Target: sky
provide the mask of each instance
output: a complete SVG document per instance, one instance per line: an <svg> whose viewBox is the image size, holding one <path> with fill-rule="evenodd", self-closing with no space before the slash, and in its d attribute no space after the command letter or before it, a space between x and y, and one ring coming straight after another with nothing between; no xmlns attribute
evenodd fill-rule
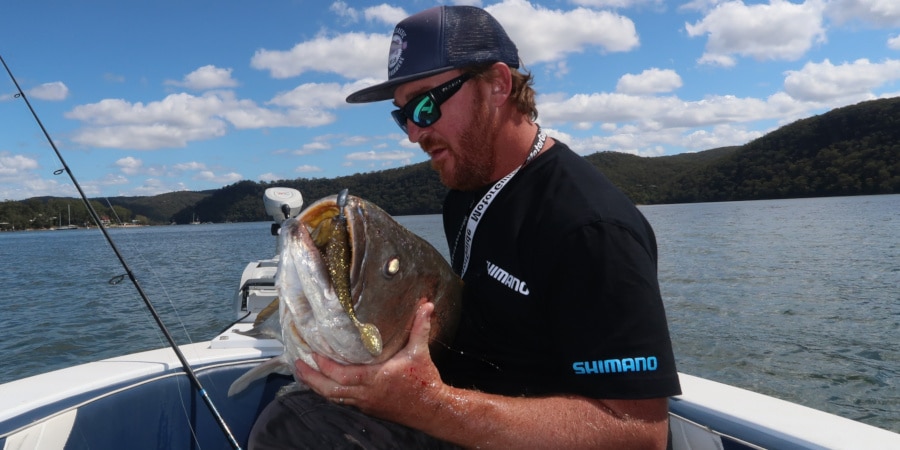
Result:
<svg viewBox="0 0 900 450"><path fill-rule="evenodd" d="M525 66L534 76L540 125L581 155L611 150L644 156L672 155L746 143L783 125L845 105L900 95L900 0L768 0L764 1L656 0L350 1L252 0L14 0L3 3L0 52L80 185L89 197L146 196L175 191L216 189L242 180L271 181L301 178L329 178L394 168L428 160L418 146L409 142L390 117L390 101L351 106L343 100L351 92L386 79L390 36L396 23L411 14L439 4L466 4L484 7L498 19L516 43ZM8 75L0 71L0 200L19 200L37 196L77 196L74 186L65 174L54 175L62 166Z"/></svg>

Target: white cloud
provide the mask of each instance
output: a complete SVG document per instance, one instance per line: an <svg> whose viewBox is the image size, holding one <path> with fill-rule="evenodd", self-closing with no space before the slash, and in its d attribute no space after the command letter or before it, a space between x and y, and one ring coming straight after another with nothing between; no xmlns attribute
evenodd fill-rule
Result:
<svg viewBox="0 0 900 450"><path fill-rule="evenodd" d="M200 162L195 162L191 161L193 162L179 163L174 165L173 168L177 171L193 171L204 170L207 168L205 164Z"/></svg>
<svg viewBox="0 0 900 450"><path fill-rule="evenodd" d="M390 160L394 161L399 160L406 160L412 158L415 154L412 152L393 150L395 151L377 152L373 151L363 152L357 152L351 153L346 156L346 159L352 161L383 161Z"/></svg>
<svg viewBox="0 0 900 450"><path fill-rule="evenodd" d="M302 165L295 168L293 172L300 173L311 173L322 172L322 169L320 167L311 165Z"/></svg>
<svg viewBox="0 0 900 450"><path fill-rule="evenodd" d="M328 142L320 141L314 141L302 145L300 149L294 150L292 153L299 156L309 155L317 153L331 149L333 147Z"/></svg>
<svg viewBox="0 0 900 450"><path fill-rule="evenodd" d="M711 130L703 129L692 132L683 137L680 143L682 147L695 151L701 151L716 148L735 145L743 145L761 136L765 133L757 130L751 131L742 126L738 126L727 124L714 126Z"/></svg>
<svg viewBox="0 0 900 450"><path fill-rule="evenodd" d="M742 125L723 124L705 129L687 132L677 129L644 130L637 126L631 125L625 125L614 130L608 130L608 134L597 134L585 137L571 137L561 138L570 145L573 150L580 154L589 154L601 151L614 151L646 157L663 156L666 148L676 146L692 151L699 151L726 146L744 144L762 135L762 132L749 131Z"/></svg>
<svg viewBox="0 0 900 450"><path fill-rule="evenodd" d="M847 22L859 21L874 26L887 28L900 26L900 3L896 0L831 0L827 6L827 13L834 21L840 24Z"/></svg>
<svg viewBox="0 0 900 450"><path fill-rule="evenodd" d="M639 74L626 74L620 77L615 90L620 93L637 95L670 92L682 86L682 79L674 70L668 69L663 70L655 68L645 70Z"/></svg>
<svg viewBox="0 0 900 450"><path fill-rule="evenodd" d="M599 8L617 8L621 9L632 8L647 6L661 7L665 6L665 0L572 0L571 2L577 5Z"/></svg>
<svg viewBox="0 0 900 450"><path fill-rule="evenodd" d="M295 77L309 71L337 74L349 79L361 79L370 77L385 79L387 70L387 58L390 41L389 33L379 34L369 34L354 32L331 37L321 36L297 44L289 51L258 49L251 60L251 66L256 69L269 71L272 77L281 79Z"/></svg>
<svg viewBox="0 0 900 450"><path fill-rule="evenodd" d="M129 175L133 175L139 173L144 163L139 159L130 156L128 157L122 158L116 161L114 165L118 167L124 173Z"/></svg>
<svg viewBox="0 0 900 450"><path fill-rule="evenodd" d="M276 174L272 172L268 172L266 173L261 174L256 178L260 181L266 182L270 182L287 179L286 178L280 175Z"/></svg>
<svg viewBox="0 0 900 450"><path fill-rule="evenodd" d="M35 176L31 172L39 167L37 160L20 154L14 154L4 151L0 151L0 183L9 183L16 187L12 189L5 190L0 184L0 200L12 198L24 198L23 192L28 193L33 192L21 187L23 183L33 182L40 178Z"/></svg>
<svg viewBox="0 0 900 450"><path fill-rule="evenodd" d="M0 152L0 176L16 174L27 170L36 169L38 165L37 161L31 158L21 155L12 155L8 152Z"/></svg>
<svg viewBox="0 0 900 450"><path fill-rule="evenodd" d="M898 35L888 39L887 44L888 48L895 50L900 50L900 35Z"/></svg>
<svg viewBox="0 0 900 450"><path fill-rule="evenodd" d="M216 183L221 185L230 184L239 181L243 178L240 174L233 172L222 174L217 174L209 170L201 170L192 179Z"/></svg>
<svg viewBox="0 0 900 450"><path fill-rule="evenodd" d="M207 139L224 135L224 126L218 133L211 130L196 130L192 133L174 126L161 124L143 126L129 125L89 128L81 129L74 135L73 140L86 146L140 150L151 150L161 148L185 147L190 141Z"/></svg>
<svg viewBox="0 0 900 450"><path fill-rule="evenodd" d="M218 68L212 65L206 65L186 75L182 81L167 80L164 84L183 87L195 90L204 90L236 87L239 83L231 77L232 69L228 69Z"/></svg>
<svg viewBox="0 0 900 450"><path fill-rule="evenodd" d="M251 100L239 100L234 98L232 94L228 93L228 99L233 107L223 110L220 114L238 129L250 129L274 127L315 127L331 123L336 119L334 114L319 107L320 105L319 96L328 96L330 91L316 92L314 96L304 100L310 102L306 104L300 103L292 103L285 101L281 101L276 98L266 103L286 106L288 108L274 109L268 109L257 105Z"/></svg>
<svg viewBox="0 0 900 450"><path fill-rule="evenodd" d="M657 137L652 138L648 135L638 135L625 133L608 136L595 135L584 138L572 138L568 141L566 141L575 152L583 155L595 153L599 151L613 151L632 154L640 156L660 156L662 150L659 146L651 143L659 140L666 141L674 140L674 138L661 139Z"/></svg>
<svg viewBox="0 0 900 450"><path fill-rule="evenodd" d="M110 73L109 74L108 72L103 74L103 78L108 81L115 83L124 83L126 80L124 76L122 75Z"/></svg>
<svg viewBox="0 0 900 450"><path fill-rule="evenodd" d="M784 84L785 92L794 98L803 101L826 101L869 96L872 90L884 84L900 79L900 60L887 60L881 63L873 63L866 59L859 59L850 63L845 63L835 66L827 59L820 63L807 63L800 71L787 71Z"/></svg>
<svg viewBox="0 0 900 450"><path fill-rule="evenodd" d="M314 127L334 122L335 116L323 108L343 105L343 95L358 84L318 86L313 85L300 85L293 93L281 94L268 103L281 107L272 109L259 106L251 100L237 99L232 91L211 91L197 97L186 93L172 94L159 101L130 103L120 99L105 99L96 103L77 106L65 114L65 117L85 122L85 126L73 135L73 141L86 146L143 150L184 147L191 141L206 140L224 136L229 124L238 129L247 129L277 127Z"/></svg>
<svg viewBox="0 0 900 450"><path fill-rule="evenodd" d="M58 101L66 99L69 93L68 87L63 83L58 81L56 82L45 83L29 90L28 96L32 98L51 101Z"/></svg>
<svg viewBox="0 0 900 450"><path fill-rule="evenodd" d="M678 9L680 11L707 11L716 6L717 4L722 3L722 0L692 0L679 6Z"/></svg>
<svg viewBox="0 0 900 450"><path fill-rule="evenodd" d="M502 25L518 48L520 56L526 65L562 60L568 53L580 53L592 48L607 52L621 52L633 50L638 46L639 41L634 22L628 18L611 12L580 8L569 11L553 10L534 5L524 0L506 0L486 8Z"/></svg>
<svg viewBox="0 0 900 450"><path fill-rule="evenodd" d="M67 118L79 120L95 126L116 125L138 125L159 124L199 128L207 125L210 117L223 108L227 100L214 93L197 96L184 93L169 95L162 100L145 104L141 102L130 103L120 99L104 99L97 103L77 106L65 115Z"/></svg>
<svg viewBox="0 0 900 450"><path fill-rule="evenodd" d="M146 178L141 185L120 193L120 195L152 196L168 192L187 190L183 183L167 183L159 179L153 178Z"/></svg>
<svg viewBox="0 0 900 450"><path fill-rule="evenodd" d="M524 0L506 0L485 8L500 21L518 47L520 56L526 64L561 61L568 54L581 52L593 48L605 52L621 52L636 49L639 41L633 20L611 12L579 8L570 11L552 10L534 5ZM260 70L267 70L274 79L295 77L307 72L333 73L352 80L367 80L366 86L386 78L386 66L390 32L379 34L352 32L333 36L323 34L295 45L288 51L259 49L251 60L251 66ZM365 9L363 13L367 20L393 25L408 16L404 10L383 4ZM351 18L358 16L358 12L343 2L334 2L330 9L342 17Z"/></svg>
<svg viewBox="0 0 900 450"><path fill-rule="evenodd" d="M348 136L341 139L340 144L342 146L348 146L346 147L362 145L370 141L371 139L369 136L355 135L353 136Z"/></svg>
<svg viewBox="0 0 900 450"><path fill-rule="evenodd" d="M673 97L640 96L615 93L575 94L569 98L541 97L538 100L543 126L550 127L564 123L573 124L573 129L596 129L592 136L575 138L570 143L574 151L584 154L600 151L618 151L644 156L658 156L663 148L682 148L696 151L730 145L741 145L763 134L758 130L760 121L777 121L784 123L807 116L812 109L828 107L828 103L799 101L783 93L777 93L766 99L740 98L733 96L710 96L693 102Z"/></svg>
<svg viewBox="0 0 900 450"><path fill-rule="evenodd" d="M825 41L825 32L822 15L825 7L821 0L808 0L801 4L796 4L781 0L770 0L769 4L746 5L739 1L730 1L717 5L701 20L693 24L684 24L688 35L692 37L708 35L705 53L699 60L700 63L730 67L736 65L735 56L746 56L760 61L767 60L796 60L802 56L816 43Z"/></svg>
<svg viewBox="0 0 900 450"><path fill-rule="evenodd" d="M55 179L45 179L38 177L25 177L16 181L10 185L0 185L0 199L21 199L39 196L49 196L72 197L78 194L71 184L60 183ZM83 187L88 195L96 194L96 191L92 191L86 186ZM0 180L6 181L1 176Z"/></svg>
<svg viewBox="0 0 900 450"><path fill-rule="evenodd" d="M129 183L129 179L119 174L112 173L108 173L94 183L98 185L105 186L124 185Z"/></svg>
<svg viewBox="0 0 900 450"><path fill-rule="evenodd" d="M329 8L330 11L352 23L357 22L359 18L359 12L354 8L353 8L343 1L334 1Z"/></svg>
<svg viewBox="0 0 900 450"><path fill-rule="evenodd" d="M341 85L337 83L307 83L299 85L290 91L280 93L267 103L270 104L295 109L305 109L309 110L319 108L334 108L346 106L345 100L347 95L356 90L359 84L355 83Z"/></svg>
<svg viewBox="0 0 900 450"><path fill-rule="evenodd" d="M401 8L382 3L382 4L364 9L364 16L367 21L378 22L392 27L409 15L406 11Z"/></svg>
<svg viewBox="0 0 900 450"><path fill-rule="evenodd" d="M696 101L683 100L676 97L652 97L629 95L618 93L594 93L592 94L577 94L561 101L544 102L541 98L539 108L543 120L549 123L564 122L578 123L585 122L634 122L641 123L645 129L678 128L682 127L705 126L717 124L770 118L775 114L764 100L753 98L739 98L732 96L712 96Z"/></svg>

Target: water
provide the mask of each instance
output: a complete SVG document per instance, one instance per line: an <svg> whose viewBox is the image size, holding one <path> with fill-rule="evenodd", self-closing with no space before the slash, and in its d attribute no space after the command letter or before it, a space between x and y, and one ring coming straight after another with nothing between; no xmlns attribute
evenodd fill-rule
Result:
<svg viewBox="0 0 900 450"><path fill-rule="evenodd" d="M660 253L660 279L680 371L772 395L900 433L900 213L900 195L885 196L648 206L641 208L656 230ZM106 281L124 272L98 230L0 233L0 347L0 382L90 361L163 346L164 340L130 282L111 285ZM231 323L230 303L245 263L272 256L275 244L267 222L252 223L169 226L109 230L115 241L179 344L208 339ZM407 227L431 241L446 254L440 216L409 216L398 218Z"/></svg>
<svg viewBox="0 0 900 450"><path fill-rule="evenodd" d="M666 304L679 370L775 396L891 430L900 432L900 233L900 195L650 206L641 208L657 232L660 251L660 284Z"/></svg>

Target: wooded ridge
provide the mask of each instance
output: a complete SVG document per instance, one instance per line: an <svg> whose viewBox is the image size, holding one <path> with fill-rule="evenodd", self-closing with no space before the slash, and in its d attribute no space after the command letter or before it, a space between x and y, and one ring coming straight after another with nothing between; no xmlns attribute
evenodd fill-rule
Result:
<svg viewBox="0 0 900 450"><path fill-rule="evenodd" d="M744 145L662 157L643 157L615 152L594 153L585 157L637 204L704 202L900 193L900 97L870 101L836 109L824 114L796 121ZM94 209L114 223L159 224L201 222L236 222L270 220L264 211L262 196L265 188L277 186L299 189L308 203L347 188L354 194L377 204L393 215L439 214L446 189L427 162L388 170L327 179L300 179L265 182L242 181L216 190L197 192L175 192L147 197L119 197L92 199ZM26 200L0 202L0 229L49 228L68 221L62 215L71 207L71 224L83 225L89 217L80 199L39 197Z"/></svg>

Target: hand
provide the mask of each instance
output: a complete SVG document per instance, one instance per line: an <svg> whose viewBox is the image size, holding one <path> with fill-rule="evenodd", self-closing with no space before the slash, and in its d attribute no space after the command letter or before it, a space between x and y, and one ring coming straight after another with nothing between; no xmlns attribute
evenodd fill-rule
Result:
<svg viewBox="0 0 900 450"><path fill-rule="evenodd" d="M383 363L375 365L343 365L318 354L312 355L320 369L317 371L299 359L295 364L297 378L324 397L338 403L355 406L367 414L411 426L417 421L428 417L431 410L439 405L439 399L446 388L442 382L438 371L431 359L429 348L429 339L431 327L431 317L434 307L433 303L423 299L416 312L407 345L391 358Z"/></svg>

